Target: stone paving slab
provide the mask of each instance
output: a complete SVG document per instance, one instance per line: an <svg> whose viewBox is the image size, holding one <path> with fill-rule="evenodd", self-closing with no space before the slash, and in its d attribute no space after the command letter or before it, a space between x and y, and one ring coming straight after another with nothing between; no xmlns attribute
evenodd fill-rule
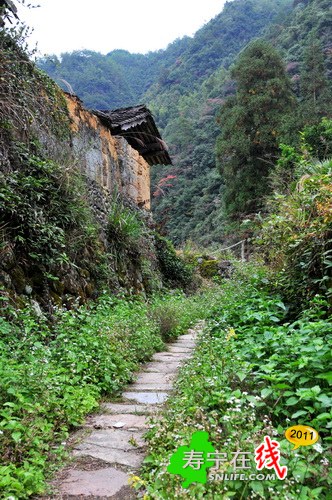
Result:
<svg viewBox="0 0 332 500"><path fill-rule="evenodd" d="M178 338L179 341L186 340L195 340L196 336L196 334L190 333L182 335L180 335L182 336Z"/></svg>
<svg viewBox="0 0 332 500"><path fill-rule="evenodd" d="M169 344L167 344L168 349L170 349L173 347L184 347L191 350L194 348L196 340L177 340L176 342L172 342ZM187 344L187 346L183 345L186 344ZM167 352L166 350L165 352Z"/></svg>
<svg viewBox="0 0 332 500"><path fill-rule="evenodd" d="M155 412L155 408L148 405L139 404L131 403L132 404L124 403L102 403L101 408L109 413L114 414L122 413L135 414L140 414L147 415Z"/></svg>
<svg viewBox="0 0 332 500"><path fill-rule="evenodd" d="M130 431L123 429L101 429L93 432L85 438L84 442L92 445L99 446L105 448L114 448L124 450L130 450L137 449L145 445L144 439L142 437L145 431L141 430ZM75 449L80 449L82 443L75 447ZM134 441L137 445L132 444Z"/></svg>
<svg viewBox="0 0 332 500"><path fill-rule="evenodd" d="M193 352L193 348L184 347L174 344L170 344L172 345L169 345L168 351L165 351L169 354L170 353L188 354L190 354Z"/></svg>
<svg viewBox="0 0 332 500"><path fill-rule="evenodd" d="M75 449L73 452L74 456L81 457L90 457L101 460L108 464L118 464L135 469L139 468L141 465L145 455L141 448L139 453L136 449L132 451L125 450L113 448L106 448L89 444L85 442L80 446L80 449Z"/></svg>
<svg viewBox="0 0 332 500"><path fill-rule="evenodd" d="M60 491L68 495L96 496L111 497L120 492L122 488L128 489L128 478L127 474L114 468L108 468L106 469L95 470L89 471L71 470L67 479L65 479L60 487Z"/></svg>
<svg viewBox="0 0 332 500"><path fill-rule="evenodd" d="M152 357L155 358L157 357L163 360L164 359L170 356L176 361L177 360L186 359L191 355L192 351L193 350L188 350L188 352L176 352L166 351L162 353L157 353Z"/></svg>
<svg viewBox="0 0 332 500"><path fill-rule="evenodd" d="M140 391L138 392L147 391L154 391L154 392L159 391L166 392L164 391L169 391L173 390L173 385L171 384L161 384L156 383L144 384L139 382L139 383L136 382L130 386L130 391Z"/></svg>
<svg viewBox="0 0 332 500"><path fill-rule="evenodd" d="M86 422L86 427L91 427L97 429L118 428L127 429L129 428L146 429L149 427L147 423L147 417L143 415L124 413L125 414L117 414L97 415L89 419L87 423Z"/></svg>
<svg viewBox="0 0 332 500"><path fill-rule="evenodd" d="M161 373L175 373L181 365L180 361L176 363L174 362L170 363L156 362L151 362L146 365L145 370L147 372L154 372L158 371Z"/></svg>
<svg viewBox="0 0 332 500"><path fill-rule="evenodd" d="M177 342L177 346L181 347L185 347L191 349L189 348L193 349L195 346L195 341L191 340L180 340Z"/></svg>
<svg viewBox="0 0 332 500"><path fill-rule="evenodd" d="M166 392L125 392L124 394L123 392L123 397L130 400L134 400L138 402L139 403L160 404L164 402L168 398L169 394Z"/></svg>
<svg viewBox="0 0 332 500"><path fill-rule="evenodd" d="M172 362L179 362L187 360L190 357L191 353L178 353L176 354L181 354L181 356L177 356L171 353L167 353L167 355L160 355L162 354L155 355L152 357L152 361Z"/></svg>
<svg viewBox="0 0 332 500"><path fill-rule="evenodd" d="M136 381L128 386L126 391L122 395L124 402L102 404L103 414L95 415L88 419L85 427L92 432L76 445L73 451L74 457L81 457L90 464L95 460L99 460L97 467L86 469L82 465L78 464L67 471L68 475L61 482L59 499L65 500L70 499L101 499L126 500L137 499L137 494L128 485L128 479L132 473L136 473L141 465L145 455L146 444L143 437L149 425L147 416L156 413L173 389L172 384L181 365L192 355L195 345L196 331L191 329L188 333L169 345L167 351L155 354L150 362L143 367L141 372L136 374ZM127 473L115 467L126 467ZM104 464L109 466L104 469Z"/></svg>
<svg viewBox="0 0 332 500"><path fill-rule="evenodd" d="M163 384L167 383L168 384L174 381L175 377L175 373L170 373L150 372L141 372L137 377L137 378L135 383L142 383L146 384L153 383L159 384L157 383Z"/></svg>

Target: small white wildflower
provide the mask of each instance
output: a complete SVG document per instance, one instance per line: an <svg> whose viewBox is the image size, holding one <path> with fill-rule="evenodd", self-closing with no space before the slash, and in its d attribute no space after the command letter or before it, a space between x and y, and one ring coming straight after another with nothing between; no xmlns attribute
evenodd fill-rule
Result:
<svg viewBox="0 0 332 500"><path fill-rule="evenodd" d="M315 443L313 446L313 447L318 453L322 453L323 451L323 449L320 443Z"/></svg>

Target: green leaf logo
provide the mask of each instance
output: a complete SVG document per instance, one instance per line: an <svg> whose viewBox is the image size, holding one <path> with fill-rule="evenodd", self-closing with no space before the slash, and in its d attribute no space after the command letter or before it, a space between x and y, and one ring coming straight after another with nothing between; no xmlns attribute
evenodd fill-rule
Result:
<svg viewBox="0 0 332 500"><path fill-rule="evenodd" d="M214 453L215 449L209 441L209 433L202 431L196 431L193 435L189 446L182 446L171 456L170 463L167 469L171 474L177 474L182 476L185 480L182 484L182 488L186 488L191 484L195 482L203 484L207 483L207 468L211 467L215 463L214 460L208 459L208 453Z"/></svg>

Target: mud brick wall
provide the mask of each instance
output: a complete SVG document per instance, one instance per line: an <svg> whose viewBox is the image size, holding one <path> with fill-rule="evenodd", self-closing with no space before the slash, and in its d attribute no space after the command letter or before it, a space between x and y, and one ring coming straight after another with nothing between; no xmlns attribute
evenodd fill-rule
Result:
<svg viewBox="0 0 332 500"><path fill-rule="evenodd" d="M77 97L66 94L67 104L71 121L72 139L72 149L76 160L87 177L103 189L106 197L112 192L117 191L129 199L139 207L148 210L150 206L150 168L148 164L140 154L130 146L124 138L112 136L110 130L102 124L98 117L84 108L81 102Z"/></svg>

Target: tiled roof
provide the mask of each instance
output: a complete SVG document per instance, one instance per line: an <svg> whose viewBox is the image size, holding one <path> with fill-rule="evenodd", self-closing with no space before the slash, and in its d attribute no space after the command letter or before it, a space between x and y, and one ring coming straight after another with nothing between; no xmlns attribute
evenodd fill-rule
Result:
<svg viewBox="0 0 332 500"><path fill-rule="evenodd" d="M144 105L139 105L132 107L124 108L113 110L94 110L92 111L111 131L113 135L119 135L124 137L130 145L140 153L150 165L161 164L168 165L173 163L168 153L168 149L166 144L162 139L154 121L152 114L148 108Z"/></svg>

